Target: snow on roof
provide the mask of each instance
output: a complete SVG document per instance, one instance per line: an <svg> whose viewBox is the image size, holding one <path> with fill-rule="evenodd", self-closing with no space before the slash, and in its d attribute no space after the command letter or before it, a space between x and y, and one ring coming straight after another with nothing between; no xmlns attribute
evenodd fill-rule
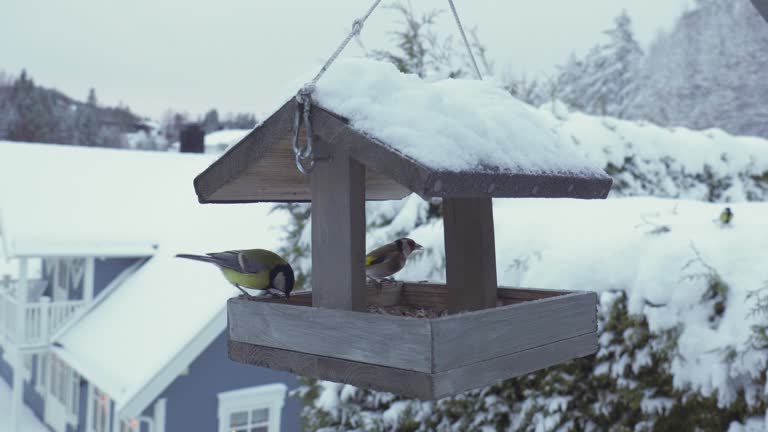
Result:
<svg viewBox="0 0 768 432"><path fill-rule="evenodd" d="M671 370L676 388L692 387L706 395L713 394L726 404L741 390L738 386L751 382L750 374L764 369L768 361L762 351L752 349L747 340L763 316L750 313L756 306L757 299L748 294L765 286L765 264L768 260L768 235L764 234L768 211L768 203L756 202L728 203L735 215L731 226L723 227L715 221L726 204L654 198L618 198L596 201L549 199L494 200L494 216L497 223L495 228L498 281L500 285L552 289L598 291L604 306L610 305L618 292L626 293L630 313L644 315L651 330L656 332L679 327L678 351ZM414 229L407 235L425 246L426 251L413 259L396 277L401 280L445 280L441 264L444 248L442 222L434 222ZM707 267L697 259L696 250L705 264L711 266L728 285L727 301L724 314L716 327L708 320L714 306L702 300L707 289ZM735 349L738 355L726 358L723 353Z"/></svg>
<svg viewBox="0 0 768 432"><path fill-rule="evenodd" d="M350 120L353 127L376 138L400 152L433 169L455 171L495 171L499 169L506 172L539 174L550 173L591 176L602 172L601 168L578 154L556 130L559 122L550 114L535 108L511 96L507 90L490 81L450 79L429 83L421 80L417 75L400 73L392 64L365 59L344 59L337 61L319 81L313 96L319 105Z"/></svg>
<svg viewBox="0 0 768 432"><path fill-rule="evenodd" d="M116 255L150 255L157 245L169 240L176 244L196 244L209 242L207 233L233 230L221 222L231 218L248 223L248 213L255 207L202 206L197 202L192 183L194 176L214 159L209 155L186 154L5 142L0 141L0 207L4 239L10 250L5 253L11 257L20 253L46 255L67 251L71 254Z"/></svg>
<svg viewBox="0 0 768 432"><path fill-rule="evenodd" d="M56 353L107 394L115 401L117 411L121 411L161 373L210 324L225 313L226 300L235 294L219 272L214 266L199 265L173 257L175 251L161 250L73 327L56 339L59 344ZM224 328L223 319L214 335L219 335ZM189 365L183 363L182 369Z"/></svg>
<svg viewBox="0 0 768 432"><path fill-rule="evenodd" d="M91 253L108 255L137 253L136 245L157 245L154 256L123 284L107 294L91 311L56 339L62 346L56 351L77 370L114 398L119 409L132 400L212 323L218 325L217 335L224 329L225 319L212 320L223 317L226 299L237 293L213 266L172 258L178 252L196 253L253 247L276 249L281 235L278 215L269 215L270 205L205 206L198 203L192 185L193 177L211 161L211 156L0 142L0 204L4 217L3 233L8 235L14 250L27 247L40 253L66 253L91 244Z"/></svg>

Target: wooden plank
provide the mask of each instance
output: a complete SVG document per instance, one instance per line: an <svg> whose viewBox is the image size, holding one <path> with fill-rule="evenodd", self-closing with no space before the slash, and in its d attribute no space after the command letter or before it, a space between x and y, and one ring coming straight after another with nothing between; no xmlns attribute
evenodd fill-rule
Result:
<svg viewBox="0 0 768 432"><path fill-rule="evenodd" d="M261 158L275 145L291 133L293 118L296 108L296 100L292 97L266 121L253 130L241 141L228 151L226 155L218 159L194 179L194 185L198 198L201 203L211 202L211 198L221 187L237 178L255 161Z"/></svg>
<svg viewBox="0 0 768 432"><path fill-rule="evenodd" d="M404 284L401 300L401 304L412 307L431 308L442 310L447 309L447 286L444 284L418 283L409 283Z"/></svg>
<svg viewBox="0 0 768 432"><path fill-rule="evenodd" d="M367 307L365 284L365 225L364 166L350 157L347 148L319 138L314 146L315 156L329 159L315 164L311 177L312 197L311 229L312 241L312 280L313 306L320 307L363 311Z"/></svg>
<svg viewBox="0 0 768 432"><path fill-rule="evenodd" d="M370 135L364 134L349 126L347 120L319 106L315 114L317 119L335 119L343 126L333 130L318 130L318 134L326 139L344 146L349 149L350 155L371 169L391 179L408 191L413 191L417 193L424 189L429 173L424 166L383 144Z"/></svg>
<svg viewBox="0 0 768 432"><path fill-rule="evenodd" d="M425 372L432 371L430 320L311 307L311 308L233 298L228 300L229 333L233 340L258 345L338 358Z"/></svg>
<svg viewBox="0 0 768 432"><path fill-rule="evenodd" d="M199 201L203 203L282 202L306 202L311 200L311 191L309 179L297 170L291 145L293 134L293 124L296 105L295 99L291 98L274 114L250 133L224 155L195 178L194 182ZM404 198L411 191L373 168L366 175L367 199L375 200ZM338 117L327 115L317 115L320 109L313 109L313 124L315 131L324 131L318 136L335 134L338 129L347 126ZM307 137L302 133L298 139L302 145Z"/></svg>
<svg viewBox="0 0 768 432"><path fill-rule="evenodd" d="M768 0L751 0L751 1L753 5L766 22L768 22Z"/></svg>
<svg viewBox="0 0 768 432"><path fill-rule="evenodd" d="M509 379L559 364L563 362L595 353L598 349L596 332L564 340L525 351L492 359L444 372L433 374L374 365L298 352L267 347L229 340L229 358L236 362L285 371L299 375L357 386L363 388L391 392L399 395L426 400L431 400L455 395L465 391L493 384L501 380Z"/></svg>
<svg viewBox="0 0 768 432"><path fill-rule="evenodd" d="M448 311L451 313L495 307L497 299L497 283L493 214L491 198L467 198L463 199L445 198L443 202L443 212L448 300Z"/></svg>
<svg viewBox="0 0 768 432"><path fill-rule="evenodd" d="M607 197L612 183L611 177L601 172L589 177L555 173L539 174L501 171L493 172L465 172L431 171L423 190L418 193L424 197L461 198L486 197L509 198L564 198L603 199Z"/></svg>
<svg viewBox="0 0 768 432"><path fill-rule="evenodd" d="M501 299L510 299L527 301L553 297L573 293L573 291L569 291L549 289L516 288L508 287L498 287L497 296Z"/></svg>
<svg viewBox="0 0 768 432"><path fill-rule="evenodd" d="M291 145L292 136L287 136L259 159L255 161L239 176L229 183L222 186L211 196L211 200L224 201L242 200L259 201L281 201L286 200L294 202L301 201L307 202L311 200L310 178L300 173L296 167L293 151ZM391 199L399 199L410 194L409 190L375 170L366 170L366 199L372 200ZM303 145L305 139L302 134L300 141ZM330 128L326 124L316 126Z"/></svg>
<svg viewBox="0 0 768 432"><path fill-rule="evenodd" d="M569 360L593 354L598 350L597 333L589 333L509 355L499 357L443 372L435 374L432 395L435 399L454 395L465 391L490 385L502 380L509 379L562 363Z"/></svg>
<svg viewBox="0 0 768 432"><path fill-rule="evenodd" d="M426 399L432 399L432 379L429 374L402 369L386 367L315 355L249 344L236 341L229 339L229 358L237 362L286 371L299 375L352 385L358 387L390 392L405 396Z"/></svg>
<svg viewBox="0 0 768 432"><path fill-rule="evenodd" d="M584 292L537 300L506 306L432 319L434 371L438 373L488 359L507 355L573 337L595 332L597 297L594 292Z"/></svg>

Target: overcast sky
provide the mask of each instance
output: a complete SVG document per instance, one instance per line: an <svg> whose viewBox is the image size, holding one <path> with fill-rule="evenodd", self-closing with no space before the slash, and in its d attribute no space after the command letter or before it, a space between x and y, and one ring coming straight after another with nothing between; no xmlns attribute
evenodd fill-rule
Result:
<svg viewBox="0 0 768 432"><path fill-rule="evenodd" d="M372 0L2 0L0 7L0 69L15 75L24 67L39 84L59 88L71 96L84 100L90 87L94 87L102 104L126 103L137 113L157 117L169 107L198 114L214 106L222 113L230 111L259 112L267 109L262 101L274 99L273 89L326 58L349 30L352 20L366 11ZM644 47L662 27L668 29L690 0L454 0L466 27L477 26L498 74L533 75L550 72L572 52L582 53L601 38L601 31L611 26L613 18L625 8L633 19L637 36ZM379 8L366 24L362 39L367 49L387 47L394 20L393 12ZM447 0L413 0L415 11L447 7ZM447 33L457 31L446 13L441 26ZM343 55L361 55L361 50L354 42Z"/></svg>

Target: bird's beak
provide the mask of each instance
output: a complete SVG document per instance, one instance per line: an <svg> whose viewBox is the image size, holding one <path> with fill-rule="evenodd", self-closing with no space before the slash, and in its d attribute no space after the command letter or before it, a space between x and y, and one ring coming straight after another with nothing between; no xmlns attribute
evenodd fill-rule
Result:
<svg viewBox="0 0 768 432"><path fill-rule="evenodd" d="M413 252L420 251L424 250L424 247L416 243L414 246L414 248Z"/></svg>

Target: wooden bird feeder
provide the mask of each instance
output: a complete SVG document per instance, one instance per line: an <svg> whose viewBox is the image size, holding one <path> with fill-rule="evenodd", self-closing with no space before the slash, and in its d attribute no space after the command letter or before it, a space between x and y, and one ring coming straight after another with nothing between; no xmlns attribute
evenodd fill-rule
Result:
<svg viewBox="0 0 768 432"><path fill-rule="evenodd" d="M313 104L314 153L319 159L310 175L302 175L296 168L291 145L297 103L293 98L195 179L195 188L201 203L285 202L312 201L312 292L292 296L290 300L272 299L253 301L233 297L228 303L230 359L238 362L291 371L297 374L425 399L445 397L596 352L596 293L499 287L497 283L492 197L564 197L594 199L607 197L612 179L598 170L585 175L518 172L487 167L481 172L462 172L432 169L372 135L355 130L344 117ZM364 265L365 247L365 200L400 199L413 192L424 198L443 198L447 284L395 283L376 289L366 286ZM430 319L367 312L370 305L445 309L448 314Z"/></svg>

